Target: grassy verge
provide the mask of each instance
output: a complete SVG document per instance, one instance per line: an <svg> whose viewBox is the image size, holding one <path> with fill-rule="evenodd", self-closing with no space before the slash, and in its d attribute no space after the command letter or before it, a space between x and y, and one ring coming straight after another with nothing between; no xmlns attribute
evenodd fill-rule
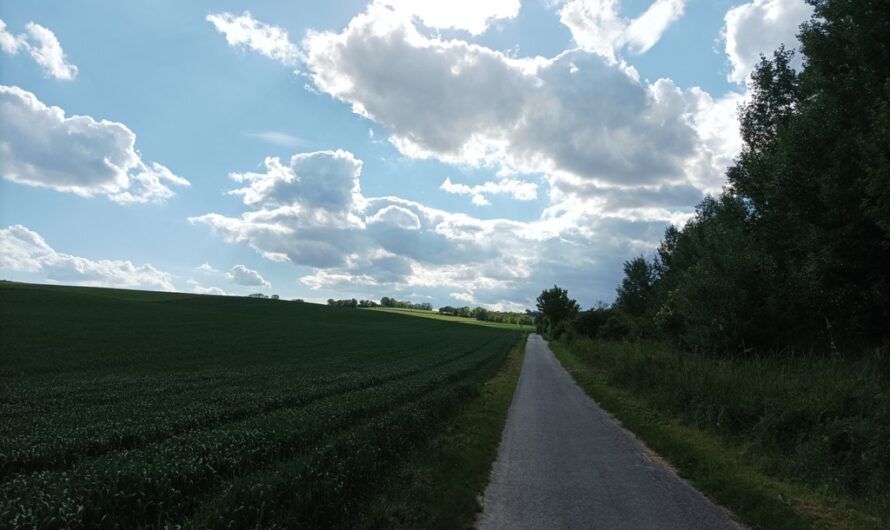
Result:
<svg viewBox="0 0 890 530"><path fill-rule="evenodd" d="M887 528L887 509L885 454L887 394L883 386L862 373L867 367L834 360L755 360L727 361L676 354L661 344L576 340L570 344L554 341L551 346L560 361L583 389L700 490L733 512L739 521L754 528L802 529L807 528ZM872 467L863 467L862 461L870 462Z"/></svg>
<svg viewBox="0 0 890 530"><path fill-rule="evenodd" d="M493 378L487 382L481 394L466 405L453 417L427 443L413 451L386 483L370 505L358 528L438 528L445 529L472 528L480 506L480 498L488 482L490 469L495 459L509 407L519 378L526 340L525 334L511 352L505 367Z"/></svg>

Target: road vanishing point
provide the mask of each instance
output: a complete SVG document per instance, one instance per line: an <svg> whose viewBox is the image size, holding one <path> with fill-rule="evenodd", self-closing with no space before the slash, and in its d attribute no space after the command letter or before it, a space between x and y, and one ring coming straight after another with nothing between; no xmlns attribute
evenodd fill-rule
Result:
<svg viewBox="0 0 890 530"><path fill-rule="evenodd" d="M545 341L538 335L529 335L517 390L512 402L490 482L484 494L483 511L477 524L481 530L502 529L738 529L728 514L676 475L671 469L647 456L647 451L635 437L621 427L579 387L556 359Z"/></svg>

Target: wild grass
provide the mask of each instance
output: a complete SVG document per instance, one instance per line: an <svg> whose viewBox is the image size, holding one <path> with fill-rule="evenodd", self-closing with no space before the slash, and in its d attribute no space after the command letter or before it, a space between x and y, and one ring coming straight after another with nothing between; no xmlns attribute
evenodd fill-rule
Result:
<svg viewBox="0 0 890 530"><path fill-rule="evenodd" d="M486 383L479 397L471 400L453 417L447 420L437 433L405 459L404 463L385 483L356 528L451 529L472 528L481 506L480 499L488 483L491 467L496 457L507 415L521 371L526 341L524 334L511 352L508 362L500 372Z"/></svg>
<svg viewBox="0 0 890 530"><path fill-rule="evenodd" d="M554 344L558 356L585 389L691 479L754 526L783 528L880 526L890 520L890 394L879 354L858 360L788 356L738 359L722 359L679 353L664 344L649 342L613 342L580 339Z"/></svg>

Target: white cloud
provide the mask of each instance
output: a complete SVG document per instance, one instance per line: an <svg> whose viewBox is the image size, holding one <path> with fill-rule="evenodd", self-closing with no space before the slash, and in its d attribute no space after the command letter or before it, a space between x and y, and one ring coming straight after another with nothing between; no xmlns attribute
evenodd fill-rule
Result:
<svg viewBox="0 0 890 530"><path fill-rule="evenodd" d="M471 195L473 204L482 206L490 203L485 196L491 194L507 194L517 200L524 201L533 200L537 198L537 184L520 180L508 178L504 178L498 181L489 181L479 185L470 186L465 184L454 184L448 176L445 181L441 184L440 189L449 193Z"/></svg>
<svg viewBox="0 0 890 530"><path fill-rule="evenodd" d="M813 7L803 0L754 0L731 9L725 14L722 36L725 41L725 50L732 68L728 76L729 80L738 83L744 83L759 60L761 53L770 58L772 52L782 44L791 49L796 49L799 45L796 35L800 24L809 19L813 12ZM801 65L799 56L796 65Z"/></svg>
<svg viewBox="0 0 890 530"><path fill-rule="evenodd" d="M332 211L342 211L347 209L360 192L358 177L362 164L349 152L338 150L293 155L288 166L283 165L276 156L265 159L266 173L234 173L229 176L237 182L248 183L247 187L229 192L234 195L242 195L245 205L264 204L287 205L295 201L322 207Z"/></svg>
<svg viewBox="0 0 890 530"><path fill-rule="evenodd" d="M618 13L620 0L569 0L560 10L560 21L571 30L574 42L582 48L599 54L611 60L616 60L617 52L623 48L629 48L632 53L640 54L644 53L657 43L668 27L683 15L685 7L685 0L655 0L642 15L632 20L622 17Z"/></svg>
<svg viewBox="0 0 890 530"><path fill-rule="evenodd" d="M79 285L124 288L131 288L173 291L172 276L168 273L159 270L148 264L137 266L129 261L115 260L93 260L68 254L57 252L37 233L21 225L15 225L0 230L0 269L15 272L40 273L47 280Z"/></svg>
<svg viewBox="0 0 890 530"><path fill-rule="evenodd" d="M479 35L485 31L494 20L514 18L518 15L520 8L520 0L452 0L445 2L438 0L378 0L378 4L384 5L404 14L416 16L423 24L431 28L437 28L444 29L448 28L465 30L474 35Z"/></svg>
<svg viewBox="0 0 890 530"><path fill-rule="evenodd" d="M385 207L378 211L367 220L367 224L380 223L387 223L402 229L411 230L417 230L422 226L418 215L410 210L398 205L393 204Z"/></svg>
<svg viewBox="0 0 890 530"><path fill-rule="evenodd" d="M192 292L198 294L221 295L227 295L230 294L218 287L212 286L203 286L197 281L191 278L185 283L192 287Z"/></svg>
<svg viewBox="0 0 890 530"><path fill-rule="evenodd" d="M267 288L271 287L270 282L266 281L257 271L250 269L243 265L237 265L232 268L230 272L226 273L226 278L231 282L238 285L247 286L255 286Z"/></svg>
<svg viewBox="0 0 890 530"><path fill-rule="evenodd" d="M217 31L224 34L229 45L235 47L244 47L287 65L294 65L301 61L301 55L299 50L289 39L287 31L280 27L262 23L255 19L249 11L245 11L242 15L237 16L227 12L207 15L206 20L214 25Z"/></svg>
<svg viewBox="0 0 890 530"><path fill-rule="evenodd" d="M695 155L696 134L685 115L688 104L683 94L666 79L650 85L641 83L628 69L587 51L571 50L553 58L511 58L489 49L457 40L445 41L423 37L413 26L374 5L368 11L354 18L342 33L314 33L306 38L307 65L317 89L351 105L354 111L391 129L391 142L407 157L440 159L446 163L499 166L508 174L512 172L555 174L565 172L596 181L628 185L687 179L683 169L688 158Z"/></svg>
<svg viewBox="0 0 890 530"><path fill-rule="evenodd" d="M197 294L215 295L224 296L229 294L222 289L218 287L212 286L206 287L199 285L195 285L193 288L193 292Z"/></svg>
<svg viewBox="0 0 890 530"><path fill-rule="evenodd" d="M106 195L113 201L123 204L165 200L175 194L167 185L190 186L188 181L174 174L166 167L154 162L145 162L135 148L135 134L122 123L103 120L97 121L89 116L66 116L62 108L45 106L34 94L18 88L0 85L0 121L4 122L0 130L0 175L13 182L68 192L87 197L98 194Z"/></svg>
<svg viewBox="0 0 890 530"><path fill-rule="evenodd" d="M204 262L195 269L203 273L216 273L220 272L220 271L210 265L209 262Z"/></svg>
<svg viewBox="0 0 890 530"><path fill-rule="evenodd" d="M22 43L19 38L18 38L7 31L7 27L4 21L0 18L0 49L6 53L11 54L16 54L19 50Z"/></svg>
<svg viewBox="0 0 890 530"><path fill-rule="evenodd" d="M301 138L285 133L277 131L248 132L248 136L261 140L268 143L285 147L298 147L304 143Z"/></svg>
<svg viewBox="0 0 890 530"><path fill-rule="evenodd" d="M246 211L236 216L211 213L190 218L191 223L206 225L226 241L253 248L265 258L313 268L299 280L314 290L330 292L334 297L419 294L440 301L467 301L497 307L530 307L541 286L556 283L570 288L582 301L609 300L621 276L621 263L632 255L653 251L669 223L682 224L705 192L720 191L726 167L739 150L735 108L743 95L732 93L718 99L697 88L683 90L667 79L644 81L621 59L589 49L569 50L551 58L535 57L518 58L460 40L428 37L415 26L417 18L375 2L340 32L310 32L303 41L305 68L316 90L349 104L355 113L375 122L368 137L376 141L385 126L391 143L405 156L496 170L498 179L473 185L446 180L440 187L444 192L468 195L479 205L498 192L523 201L537 197L537 186L529 176L546 180L550 204L535 221L484 219L440 210L394 196L366 197L360 189L361 162L343 150L299 154L286 161L268 157L263 172L231 174L242 186L229 193L242 197ZM684 3L657 1L636 21L616 19L622 27L618 46L638 53L653 45L667 26L681 14Z"/></svg>
<svg viewBox="0 0 890 530"><path fill-rule="evenodd" d="M52 31L34 22L28 22L25 27L26 32L15 36L6 30L6 23L0 19L0 49L9 54L16 54L20 51L25 51L40 65L46 75L62 80L73 80L79 71L75 65L69 63L59 41Z"/></svg>
<svg viewBox="0 0 890 530"><path fill-rule="evenodd" d="M358 182L362 163L343 150L296 154L286 166L276 159L267 159L265 174L233 174L235 180L249 185L236 191L243 199L247 211L236 217L213 213L190 218L191 223L207 225L227 242L251 247L266 257L312 267L312 273L303 276L300 281L314 290L327 290L339 296L363 297L415 293L441 300L451 299L450 293L460 292L483 304L518 304L529 307L541 286L556 282L570 286L582 299L608 298L620 273L620 263L630 255L655 247L672 212L664 211L627 220L581 207L552 206L537 221L521 222L499 219L485 220L432 208L396 196L365 197ZM596 265L605 279L591 279L585 270ZM341 187L338 193L330 188L333 182Z"/></svg>

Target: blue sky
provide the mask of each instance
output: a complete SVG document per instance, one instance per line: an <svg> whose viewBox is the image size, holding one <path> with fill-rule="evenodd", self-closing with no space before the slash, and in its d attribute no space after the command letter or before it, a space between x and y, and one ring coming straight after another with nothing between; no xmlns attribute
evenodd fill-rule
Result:
<svg viewBox="0 0 890 530"><path fill-rule="evenodd" d="M668 223L682 224L703 194L721 189L724 169L739 150L734 114L746 91L744 80L759 53L768 53L781 42L793 46L795 29L811 12L802 0L625 0L501 0L450 3L389 0L369 2L73 2L41 0L0 5L0 221L0 276L25 281L239 294L259 291L304 299L397 297L444 304L479 305L502 309L532 307L535 294L553 282L568 287L584 306L613 298L623 260L653 250Z"/></svg>

